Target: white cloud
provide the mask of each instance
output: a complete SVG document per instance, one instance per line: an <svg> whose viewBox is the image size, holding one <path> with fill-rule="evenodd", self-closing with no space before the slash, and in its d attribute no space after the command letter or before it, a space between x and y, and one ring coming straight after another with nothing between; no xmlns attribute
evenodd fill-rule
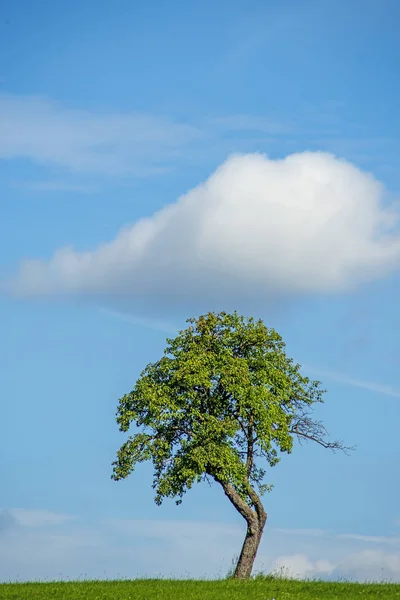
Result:
<svg viewBox="0 0 400 600"><path fill-rule="evenodd" d="M400 265L400 234L392 232L400 217L392 207L384 207L385 190L377 180L345 161L324 153L307 152L288 156L282 160L271 160L259 154L232 156L205 181L162 210L121 230L115 239L87 252L79 252L70 247L58 249L50 261L24 260L8 289L20 295L72 294L124 296L163 304L204 300L226 306L226 300L256 299L260 305L273 298L283 299L302 294L344 292L384 275Z"/></svg>

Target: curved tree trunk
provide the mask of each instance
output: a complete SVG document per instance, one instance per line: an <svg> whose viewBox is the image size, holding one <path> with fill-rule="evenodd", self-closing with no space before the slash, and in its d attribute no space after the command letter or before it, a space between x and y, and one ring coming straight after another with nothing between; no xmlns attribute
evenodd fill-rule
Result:
<svg viewBox="0 0 400 600"><path fill-rule="evenodd" d="M240 555L233 577L235 578L246 579L250 577L265 524L267 519L267 515L263 507L261 500L255 491L250 485L248 486L249 494L254 509L242 499L231 483L221 480L216 474L209 470L208 472L222 487L225 494L236 509L246 521L247 525L247 531Z"/></svg>
<svg viewBox="0 0 400 600"><path fill-rule="evenodd" d="M248 579L251 575L252 570L262 535L266 520L266 514L260 515L257 520L252 522L248 522L246 535L233 577L241 579Z"/></svg>

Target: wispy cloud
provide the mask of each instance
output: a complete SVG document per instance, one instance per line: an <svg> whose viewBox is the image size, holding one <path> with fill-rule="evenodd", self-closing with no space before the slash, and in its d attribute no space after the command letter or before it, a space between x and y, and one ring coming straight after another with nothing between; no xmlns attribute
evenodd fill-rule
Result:
<svg viewBox="0 0 400 600"><path fill-rule="evenodd" d="M36 528L40 528L46 526L53 526L72 521L77 518L75 516L71 515L42 510L12 509L10 513L17 523L23 527Z"/></svg>
<svg viewBox="0 0 400 600"><path fill-rule="evenodd" d="M218 537L219 539L227 537L234 540L241 539L242 535L242 527L218 522L187 520L157 520L135 519L110 519L107 523L113 530L117 529L124 534L149 537L160 539L172 538L178 533L180 540L184 538L189 540L206 538L209 539Z"/></svg>
<svg viewBox="0 0 400 600"><path fill-rule="evenodd" d="M169 170L174 159L184 153L187 146L204 138L205 133L195 126L154 115L139 113L120 114L78 110L62 107L45 97L37 96L20 96L9 94L0 94L0 157L9 159L25 157L39 164L60 166L72 171L96 174L145 176Z"/></svg>
<svg viewBox="0 0 400 600"><path fill-rule="evenodd" d="M327 539L350 540L358 542L364 542L370 544L395 545L400 545L400 538L395 536L377 536L354 533L336 533L331 530L320 529L284 528L274 528L273 531L275 532L284 534L288 536L300 536L304 538L310 537L327 538Z"/></svg>
<svg viewBox="0 0 400 600"><path fill-rule="evenodd" d="M17 521L13 514L9 510L5 509L0 509L0 535L4 534L3 533L12 529L17 525Z"/></svg>
<svg viewBox="0 0 400 600"><path fill-rule="evenodd" d="M9 523L0 536L0 581L14 580L73 579L84 577L94 579L153 576L185 577L214 577L226 574L233 555L239 551L245 532L244 526L221 522L184 520L100 518L89 521L46 511L19 510L3 511ZM319 530L273 529L267 528L254 570L268 572L282 567L294 577L340 577L346 570L346 576L354 579L381 578L383 568L385 576L400 580L400 555L381 548L369 549L373 537L353 534L336 535L332 533L320 534ZM18 515L19 526L10 521L10 515ZM381 536L380 543L388 539Z"/></svg>
<svg viewBox="0 0 400 600"><path fill-rule="evenodd" d="M240 114L211 118L209 118L208 123L218 129L225 130L232 132L258 132L262 134L268 133L272 135L289 134L295 132L295 124L282 122L260 115L261 116Z"/></svg>
<svg viewBox="0 0 400 600"><path fill-rule="evenodd" d="M172 324L163 320L140 317L119 311L109 309L101 307L97 310L102 314L134 325L156 330L168 334L177 334L179 329Z"/></svg>
<svg viewBox="0 0 400 600"><path fill-rule="evenodd" d="M366 159L369 164L374 157L390 165L399 144L388 138L378 138L355 131L350 139L347 125L345 135L338 119L332 128L330 115L333 109L321 120L321 107L300 110L298 115L287 117L282 114L208 114L200 117L154 114L137 111L119 112L100 110L78 110L58 103L48 97L0 93L0 159L27 159L41 167L63 169L63 179L15 183L35 192L66 191L91 194L91 189L101 187L99 179L112 178L113 182L124 182L133 179L173 173L180 168L193 168L202 165L214 166L233 152L295 152L307 145L309 149L330 151L356 161ZM64 179L83 174L87 177L96 177L95 185ZM315 123L316 115L320 117Z"/></svg>
<svg viewBox="0 0 400 600"><path fill-rule="evenodd" d="M17 188L39 193L46 192L76 193L91 194L99 192L101 188L93 184L76 183L60 180L47 180L42 181L20 181L10 182L10 187Z"/></svg>
<svg viewBox="0 0 400 600"><path fill-rule="evenodd" d="M0 97L0 159L26 158L39 165L60 167L71 173L84 173L89 175L143 177L169 173L179 165L209 161L211 156L219 161L236 147L230 136L240 131L241 149L251 148L255 140L249 139L246 144L246 137L257 133L285 134L288 128L269 117L240 115L217 117L204 117L193 121L140 112L115 113L95 110L76 110L61 105L44 96L24 96L2 93ZM58 182L21 182L34 190L41 191L66 189L65 185L70 185L72 190L83 192L81 184Z"/></svg>
<svg viewBox="0 0 400 600"><path fill-rule="evenodd" d="M386 536L373 536L365 535L350 533L344 534L338 534L336 537L339 539L343 539L359 541L368 543L377 544L400 545L400 537Z"/></svg>
<svg viewBox="0 0 400 600"><path fill-rule="evenodd" d="M382 550L375 550L365 549L353 553L345 552L341 555L330 558L320 558L301 552L288 555L282 555L275 559L272 564L274 571L296 579L312 578L336 580L343 578L355 581L400 581L400 555L386 552Z"/></svg>
<svg viewBox="0 0 400 600"><path fill-rule="evenodd" d="M400 397L400 389L385 384L357 379L348 376L344 374L332 371L321 369L317 367L308 365L303 365L305 370L314 375L342 383L350 386L357 387L396 398ZM179 328L171 323L161 320L141 317L102 307L97 310L105 315L131 324L156 330L171 335L177 335ZM322 535L324 530L293 530L301 534L316 535ZM286 529L281 532L287 532L291 530Z"/></svg>
<svg viewBox="0 0 400 600"><path fill-rule="evenodd" d="M304 536L319 537L327 535L327 531L322 529L305 529L297 528L299 529L281 528L274 528L274 531L288 535L296 535Z"/></svg>
<svg viewBox="0 0 400 600"><path fill-rule="evenodd" d="M324 377L343 384L361 388L384 395L400 398L400 389L385 384L353 378L341 373L333 372L335 371L324 370L307 365L305 368L319 377Z"/></svg>

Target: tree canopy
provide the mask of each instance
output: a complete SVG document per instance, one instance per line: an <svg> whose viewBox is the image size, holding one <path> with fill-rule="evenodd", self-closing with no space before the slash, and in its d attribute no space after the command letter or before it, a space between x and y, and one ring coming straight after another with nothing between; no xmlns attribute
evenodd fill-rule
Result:
<svg viewBox="0 0 400 600"><path fill-rule="evenodd" d="M260 498L272 485L264 480L269 468L279 463L281 453L291 453L295 439L312 441L332 450L345 449L340 441L327 441L324 425L312 418L313 405L323 401L324 390L320 389L320 382L311 380L300 373L300 366L285 354L285 344L279 334L259 320L223 312L218 314L212 313L187 321L190 325L173 339L167 339L167 346L161 359L145 367L131 392L119 399L117 421L121 431L127 432L133 424L137 428L121 447L113 464L113 479L119 480L127 477L141 461L153 461L155 500L158 505L165 498L174 498L178 505L187 490L202 480L215 481L221 485L227 497L247 522L248 532L235 574L239 577L249 577L266 518Z"/></svg>

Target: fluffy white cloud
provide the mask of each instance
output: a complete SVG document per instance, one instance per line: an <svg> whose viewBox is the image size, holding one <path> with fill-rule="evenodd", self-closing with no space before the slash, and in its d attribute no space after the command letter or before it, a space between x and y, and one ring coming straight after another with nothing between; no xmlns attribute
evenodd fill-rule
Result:
<svg viewBox="0 0 400 600"><path fill-rule="evenodd" d="M9 286L10 290L20 295L73 294L96 295L124 295L131 299L159 299L163 303L197 299L257 298L261 300L313 293L332 293L351 290L359 285L383 276L400 265L400 236L396 229L399 215L394 208L385 205L385 189L375 178L345 161L328 154L307 152L288 156L282 160L273 160L258 154L232 156L205 181L162 210L120 231L114 240L87 252L79 252L70 247L58 249L49 261L25 260Z"/></svg>

